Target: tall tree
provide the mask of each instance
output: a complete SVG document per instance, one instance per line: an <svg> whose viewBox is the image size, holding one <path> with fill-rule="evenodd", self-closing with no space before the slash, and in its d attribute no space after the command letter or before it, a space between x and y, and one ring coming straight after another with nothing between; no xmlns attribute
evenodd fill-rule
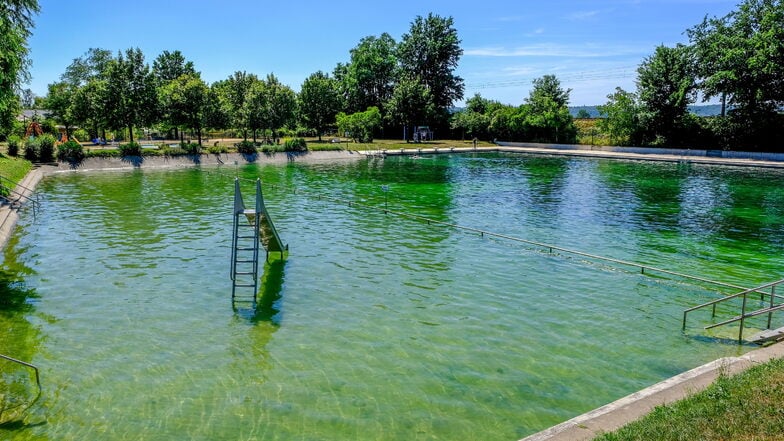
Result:
<svg viewBox="0 0 784 441"><path fill-rule="evenodd" d="M527 138L532 141L541 142L572 143L576 141L577 130L568 108L570 89L563 90L559 81L554 75L546 75L534 80L532 88L521 115L527 134Z"/></svg>
<svg viewBox="0 0 784 441"><path fill-rule="evenodd" d="M127 128L129 132L130 142L134 143L133 132L134 128L153 123L157 115L157 98L154 79L150 72L150 68L144 61L144 56L139 48L125 50L125 54L119 53L117 59L110 62L107 71L106 87L104 100L108 125L112 128L117 130Z"/></svg>
<svg viewBox="0 0 784 441"><path fill-rule="evenodd" d="M397 64L396 49L396 42L389 34L383 33L380 37L369 36L362 39L356 47L351 50L351 61L345 65L339 64L335 70L335 75L341 86L349 112L359 112L371 106L375 106L382 110L385 103L391 96L395 81L395 72Z"/></svg>
<svg viewBox="0 0 784 441"><path fill-rule="evenodd" d="M34 26L33 17L39 10L38 0L5 0L0 3L0 65L0 132L10 130L19 109L19 98L17 92L20 84L26 81L29 77L28 69L29 65L27 40L31 34L31 30Z"/></svg>
<svg viewBox="0 0 784 441"><path fill-rule="evenodd" d="M448 116L448 108L456 101L462 99L464 90L463 80L454 73L463 52L458 36L451 17L445 18L431 13L425 18L418 15L411 24L409 32L404 34L398 48L397 52L400 65L401 79L406 78L409 82L416 80L428 90L435 110L445 121Z"/></svg>
<svg viewBox="0 0 784 441"><path fill-rule="evenodd" d="M662 46L657 47L653 55L644 59L638 69L637 87L641 113L642 128L647 138L644 142L668 145L678 144L685 139L685 131L688 126L688 107L696 98L696 83L694 73L694 64L691 58L691 52L688 47L680 45L673 48Z"/></svg>
<svg viewBox="0 0 784 441"><path fill-rule="evenodd" d="M171 123L192 129L197 134L198 144L202 145L202 131L207 123L207 102L210 90L203 80L194 74L185 74L165 84L160 91L162 102L171 118Z"/></svg>
<svg viewBox="0 0 784 441"><path fill-rule="evenodd" d="M266 77L264 91L265 100L264 109L264 119L266 122L266 127L272 131L272 137L276 138L276 131L281 128L287 126L293 122L297 111L297 104L296 95L291 88L281 83L274 74L270 74Z"/></svg>
<svg viewBox="0 0 784 441"><path fill-rule="evenodd" d="M396 85L391 98L387 104L387 116L390 120L403 126L406 133L407 140L413 135L414 125L423 123L430 119L435 112L435 108L434 101L431 94L431 90L417 78L412 79L404 78Z"/></svg>
<svg viewBox="0 0 784 441"><path fill-rule="evenodd" d="M183 75L194 75L198 76L192 61L187 61L179 49L172 52L165 50L153 61L152 68L152 74L160 86L164 85L179 78Z"/></svg>
<svg viewBox="0 0 784 441"><path fill-rule="evenodd" d="M613 94L608 95L608 102L604 105L598 106L599 114L605 117L599 120L598 125L599 129L608 134L612 143L616 145L631 145L640 143L640 129L639 114L640 112L637 97L634 93L628 92L618 86Z"/></svg>
<svg viewBox="0 0 784 441"><path fill-rule="evenodd" d="M564 90L561 86L560 82L555 75L545 75L533 80L533 87L525 101L535 106L545 102L546 100L550 100L555 105L559 107L564 106L568 106L571 89Z"/></svg>
<svg viewBox="0 0 784 441"><path fill-rule="evenodd" d="M78 58L74 59L61 76L61 80L65 81L77 86L83 86L93 79L104 78L108 67L109 63L113 58L111 51L105 49L95 48L90 48L84 55Z"/></svg>
<svg viewBox="0 0 784 441"><path fill-rule="evenodd" d="M303 83L299 94L300 108L300 112L307 127L316 130L320 142L323 131L330 125L335 123L335 118L337 114L341 109L341 98L338 89L337 81L321 71L319 71L309 76Z"/></svg>
<svg viewBox="0 0 784 441"><path fill-rule="evenodd" d="M64 126L66 134L66 139L70 139L71 133L71 128L74 126L77 116L74 110L76 98L77 87L65 81L54 83L48 85L48 93L46 99L46 103L47 109L51 111L51 116L58 123Z"/></svg>
<svg viewBox="0 0 784 441"><path fill-rule="evenodd" d="M227 116L229 120L229 126L242 130L243 139L247 141L247 126L243 110L247 94L252 84L259 81L258 76L242 71L237 71L225 80L217 82L214 87L218 94L224 112Z"/></svg>
<svg viewBox="0 0 784 441"><path fill-rule="evenodd" d="M687 31L696 55L697 75L701 81L700 87L704 100L720 97L730 110L726 118L719 118L713 121L713 129L724 148L769 148L771 140L779 138L783 126L776 112L784 103L784 0L744 0L735 11L722 18L705 18L702 23Z"/></svg>

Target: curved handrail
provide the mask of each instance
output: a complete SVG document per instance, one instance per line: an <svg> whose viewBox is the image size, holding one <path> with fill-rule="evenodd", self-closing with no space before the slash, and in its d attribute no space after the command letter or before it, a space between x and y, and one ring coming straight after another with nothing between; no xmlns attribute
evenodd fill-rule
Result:
<svg viewBox="0 0 784 441"><path fill-rule="evenodd" d="M30 363L26 362L1 354L0 353L0 358L20 365L31 369L34 371L36 384L38 389L38 392L36 396L27 406L22 409L22 413L23 412L29 409L39 400L42 395L42 387L40 379L40 375L38 367ZM8 410L13 410L22 407L21 403L20 405L0 410L0 416L4 412Z"/></svg>

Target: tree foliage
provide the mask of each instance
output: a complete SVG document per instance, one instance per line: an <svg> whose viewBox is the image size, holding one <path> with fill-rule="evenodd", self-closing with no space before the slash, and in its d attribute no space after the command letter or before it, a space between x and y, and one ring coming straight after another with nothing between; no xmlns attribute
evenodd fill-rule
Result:
<svg viewBox="0 0 784 441"><path fill-rule="evenodd" d="M688 138L687 133L691 120L688 114L688 107L696 98L696 82L694 72L695 66L692 60L691 51L688 47L679 45L673 48L659 45L652 56L645 58L638 69L637 86L640 111L640 119L641 129L644 137L643 142L649 144L678 145Z"/></svg>
<svg viewBox="0 0 784 441"><path fill-rule="evenodd" d="M110 61L107 70L107 76L104 100L107 123L110 128L117 130L127 128L129 132L130 142L133 143L133 128L148 125L156 121L157 111L157 97L154 79L150 72L149 66L144 61L144 56L139 48L125 50L125 54L119 53L115 60Z"/></svg>
<svg viewBox="0 0 784 441"><path fill-rule="evenodd" d="M39 10L38 0L4 0L0 5L0 59L0 132L10 131L19 108L19 99L17 92L19 85L29 78L28 69L29 65L27 40L31 34L31 30L34 26L33 17Z"/></svg>
<svg viewBox="0 0 784 441"><path fill-rule="evenodd" d="M387 116L391 121L399 124L406 128L407 137L411 137L413 133L413 125L422 124L426 123L435 113L435 105L432 96L431 90L418 78L403 78L397 84L394 90L391 98L387 104Z"/></svg>
<svg viewBox="0 0 784 441"><path fill-rule="evenodd" d="M705 99L722 97L731 110L728 118L720 120L718 130L725 142L725 147L736 147L738 142L754 149L770 142L781 129L781 122L777 121L776 113L784 104L784 0L745 0L739 5L738 9L721 18L705 18L703 22L687 31L696 55L697 74L701 81L700 88Z"/></svg>
<svg viewBox="0 0 784 441"><path fill-rule="evenodd" d="M463 80L454 73L463 52L457 32L453 25L453 21L451 17L446 18L430 13L427 17L417 16L411 24L409 32L403 35L397 51L400 68L398 82L419 83L427 90L432 103L430 107L435 113L445 118L448 114L448 108L452 106L454 102L463 98L464 87Z"/></svg>
<svg viewBox="0 0 784 441"><path fill-rule="evenodd" d="M164 85L177 79L184 75L199 76L195 70L193 62L186 60L182 53L178 49L172 52L165 50L153 61L152 70L152 74L160 86Z"/></svg>
<svg viewBox="0 0 784 441"><path fill-rule="evenodd" d="M186 73L173 80L166 83L161 89L162 105L166 108L173 124L180 126L190 128L196 133L199 145L202 145L202 130L208 123L208 110L209 88L201 78L192 73Z"/></svg>
<svg viewBox="0 0 784 441"><path fill-rule="evenodd" d="M339 131L344 134L348 134L355 142L366 143L373 141L373 134L376 128L380 126L382 121L381 113L377 107L371 107L363 112L358 112L351 114L339 113L336 118Z"/></svg>
<svg viewBox="0 0 784 441"><path fill-rule="evenodd" d="M640 143L639 103L636 94L626 91L618 86L613 94L608 95L608 102L604 105L598 106L598 110L604 118L599 120L598 125L599 129L608 135L612 143L616 145L630 145Z"/></svg>
<svg viewBox="0 0 784 441"><path fill-rule="evenodd" d="M321 135L328 126L335 123L335 118L337 114L341 109L342 100L339 93L337 81L321 71L318 71L307 78L302 85L299 96L300 104L300 112L307 127L315 130L318 135L319 141L321 141Z"/></svg>
<svg viewBox="0 0 784 441"><path fill-rule="evenodd" d="M341 91L346 103L346 109L350 112L358 112L376 105L382 112L386 102L391 96L394 87L397 62L396 49L397 45L394 39L387 33L383 33L380 37L370 36L361 39L359 44L350 51L351 59L348 64L338 64L335 70L335 77L341 87Z"/></svg>

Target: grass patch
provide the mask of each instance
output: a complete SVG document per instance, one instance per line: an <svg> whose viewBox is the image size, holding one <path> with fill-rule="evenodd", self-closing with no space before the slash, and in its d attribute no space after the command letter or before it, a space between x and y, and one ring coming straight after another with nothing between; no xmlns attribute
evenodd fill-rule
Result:
<svg viewBox="0 0 784 441"><path fill-rule="evenodd" d="M32 168L32 164L30 161L17 157L11 157L1 154L0 155L0 176L11 180L15 182L20 182Z"/></svg>
<svg viewBox="0 0 784 441"><path fill-rule="evenodd" d="M755 366L735 376L722 375L713 384L703 391L673 404L656 407L649 415L625 426L617 431L599 436L596 440L610 441L633 440L745 440L769 441L784 439L784 359L776 359L766 363Z"/></svg>

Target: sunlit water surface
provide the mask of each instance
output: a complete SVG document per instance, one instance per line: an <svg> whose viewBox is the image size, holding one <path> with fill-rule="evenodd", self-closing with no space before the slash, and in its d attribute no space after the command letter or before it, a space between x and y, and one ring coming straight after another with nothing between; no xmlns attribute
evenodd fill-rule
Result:
<svg viewBox="0 0 784 441"><path fill-rule="evenodd" d="M748 286L781 278L784 246L784 173L760 169L505 155L366 159L359 162L239 167L242 178L263 178L267 206L291 254L284 265L267 266L258 311L232 308L229 269L234 167L57 175L45 179L39 187L43 205L35 217L27 211L4 255L0 351L40 365L44 396L24 418L0 426L0 438L10 440L516 440L710 360L751 350L727 339L706 336L700 327L710 317L697 315L685 334L681 330L682 309L732 291L559 254L525 245L335 202L323 196L407 212L438 220ZM253 183L242 181L249 202Z"/></svg>

